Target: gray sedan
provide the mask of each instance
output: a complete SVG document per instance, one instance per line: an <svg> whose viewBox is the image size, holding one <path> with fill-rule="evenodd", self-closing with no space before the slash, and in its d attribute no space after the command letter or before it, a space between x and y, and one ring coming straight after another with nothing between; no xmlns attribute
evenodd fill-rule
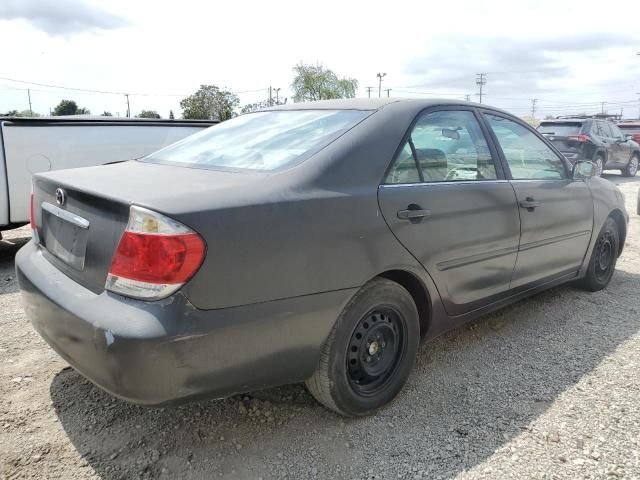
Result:
<svg viewBox="0 0 640 480"><path fill-rule="evenodd" d="M41 336L79 372L118 398L154 406L197 397L219 397L303 380L315 398L340 414L358 416L376 411L400 392L412 368L420 339L428 340L464 322L545 289L571 281L593 292L608 286L625 240L628 217L620 190L602 178L590 178L592 165L584 161L571 166L547 140L515 116L487 106L454 101L385 99L304 103L243 115L209 128L138 161L34 175L31 205L32 240L17 254L16 267L28 317Z"/></svg>

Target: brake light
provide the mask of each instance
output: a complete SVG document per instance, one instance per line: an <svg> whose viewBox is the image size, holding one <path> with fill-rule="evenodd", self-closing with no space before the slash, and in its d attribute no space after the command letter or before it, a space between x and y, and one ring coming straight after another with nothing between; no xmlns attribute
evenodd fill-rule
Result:
<svg viewBox="0 0 640 480"><path fill-rule="evenodd" d="M34 194L35 193L31 192L30 197L30 207L29 214L30 222L30 226L32 230L36 230L35 213L35 207L34 202L35 204Z"/></svg>
<svg viewBox="0 0 640 480"><path fill-rule="evenodd" d="M204 259L206 251L206 244L199 235L184 225L156 212L133 205L130 209L129 221L114 254L105 285L107 290L131 297L148 300L157 300L171 295L186 283L199 269Z"/></svg>
<svg viewBox="0 0 640 480"><path fill-rule="evenodd" d="M589 142L590 140L589 136L581 134L579 135L569 135L567 138L570 140L572 140L580 142Z"/></svg>

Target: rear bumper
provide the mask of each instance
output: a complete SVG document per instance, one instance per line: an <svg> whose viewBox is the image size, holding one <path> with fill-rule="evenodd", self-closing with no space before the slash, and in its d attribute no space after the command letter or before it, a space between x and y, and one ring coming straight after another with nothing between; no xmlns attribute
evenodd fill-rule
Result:
<svg viewBox="0 0 640 480"><path fill-rule="evenodd" d="M317 364L321 348L342 308L355 291L344 290L218 310L196 310L181 293L159 302L141 302L105 292L98 295L86 289L59 271L42 256L39 248L30 242L16 255L16 269L26 312L34 327L50 346L84 376L113 395L134 403L150 405L158 405L196 397L220 397L267 387L304 380L312 374Z"/></svg>

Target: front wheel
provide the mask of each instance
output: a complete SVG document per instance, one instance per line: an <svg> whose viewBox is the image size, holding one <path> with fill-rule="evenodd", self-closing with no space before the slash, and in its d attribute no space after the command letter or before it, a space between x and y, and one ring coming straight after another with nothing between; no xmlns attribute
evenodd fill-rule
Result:
<svg viewBox="0 0 640 480"><path fill-rule="evenodd" d="M615 220L608 217L599 234L592 252L587 271L586 276L580 280L578 285L583 288L590 291L598 291L604 289L610 281L613 275L619 251L619 233L617 224Z"/></svg>
<svg viewBox="0 0 640 480"><path fill-rule="evenodd" d="M407 290L392 280L378 278L366 284L345 307L323 347L318 367L312 377L305 382L311 394L326 407L346 416L362 416L372 413L393 399L403 387L414 363L419 343L419 319L416 305Z"/></svg>
<svg viewBox="0 0 640 480"><path fill-rule="evenodd" d="M629 161L627 165L624 169L621 170L622 175L626 177L634 177L636 174L638 170L639 162L638 155L634 154Z"/></svg>

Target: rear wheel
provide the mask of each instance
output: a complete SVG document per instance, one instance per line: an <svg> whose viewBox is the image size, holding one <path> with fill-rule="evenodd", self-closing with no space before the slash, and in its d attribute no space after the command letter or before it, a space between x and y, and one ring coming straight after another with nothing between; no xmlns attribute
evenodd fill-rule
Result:
<svg viewBox="0 0 640 480"><path fill-rule="evenodd" d="M605 165L604 156L600 154L598 154L595 158L593 164L594 162L595 167L594 169L593 176L601 176L604 169L604 163Z"/></svg>
<svg viewBox="0 0 640 480"><path fill-rule="evenodd" d="M417 309L411 295L401 285L386 279L375 279L364 286L354 297L345 308L324 345L316 372L305 382L309 392L323 405L345 416L363 416L373 412L392 400L403 387L413 365L419 342L419 322Z"/></svg>
<svg viewBox="0 0 640 480"><path fill-rule="evenodd" d="M606 287L610 281L614 272L619 250L619 236L618 225L614 219L608 218L601 230L597 239L590 259L586 276L579 282L579 286L590 291L598 291Z"/></svg>
<svg viewBox="0 0 640 480"><path fill-rule="evenodd" d="M626 177L633 177L637 174L639 162L638 155L634 154L629 161L626 167L625 168L621 170L622 175Z"/></svg>

